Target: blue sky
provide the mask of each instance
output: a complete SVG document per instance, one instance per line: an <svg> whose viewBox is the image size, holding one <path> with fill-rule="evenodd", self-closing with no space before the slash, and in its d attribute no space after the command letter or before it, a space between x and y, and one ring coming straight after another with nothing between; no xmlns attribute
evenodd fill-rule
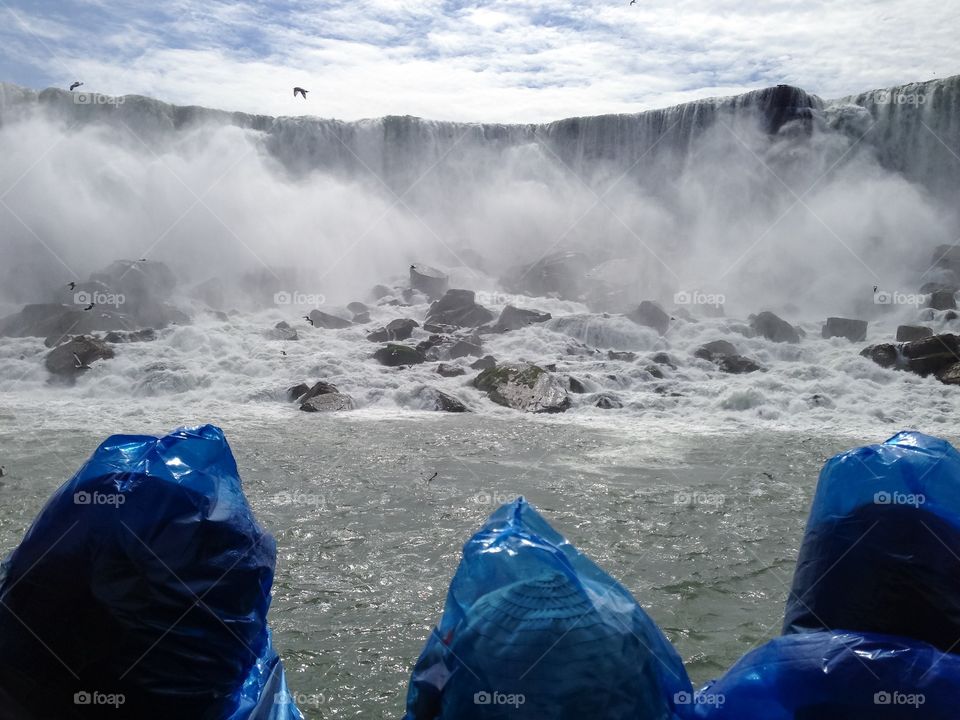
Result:
<svg viewBox="0 0 960 720"><path fill-rule="evenodd" d="M631 112L785 82L828 97L960 73L960 50L955 35L960 23L960 3L949 0L809 0L639 0L631 8L626 1L448 0L281 0L266 2L97 0L0 0L0 79L37 88L83 80L87 89L113 94L140 93L175 102L278 115L305 114L352 119L390 114L410 114L439 119L528 122L611 112ZM306 102L291 97L294 84L311 90Z"/></svg>

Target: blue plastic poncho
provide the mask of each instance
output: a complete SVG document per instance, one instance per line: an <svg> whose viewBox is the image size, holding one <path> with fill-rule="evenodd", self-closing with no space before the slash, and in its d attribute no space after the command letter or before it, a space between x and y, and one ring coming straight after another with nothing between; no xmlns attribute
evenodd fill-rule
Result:
<svg viewBox="0 0 960 720"><path fill-rule="evenodd" d="M300 720L301 715L287 692L281 662L273 648L266 621L276 554L274 540L258 526L243 493L235 461L221 430L211 426L178 430L165 437L115 436L105 440L79 472L53 495L3 567L0 590L0 701L15 717L29 719L90 717L187 718L194 720Z"/></svg>
<svg viewBox="0 0 960 720"><path fill-rule="evenodd" d="M881 445L866 446L834 457L823 467L786 608L784 633L839 629L904 636L929 643L944 650L960 648L960 454L946 441L914 432L901 432Z"/></svg>
<svg viewBox="0 0 960 720"><path fill-rule="evenodd" d="M743 657L720 679L697 693L693 717L702 720L956 720L958 713L957 699L960 695L960 656L944 653L925 643L899 637L863 633L816 632L778 637Z"/></svg>
<svg viewBox="0 0 960 720"><path fill-rule="evenodd" d="M407 720L468 720L507 717L517 720L667 720L677 717L674 703L690 697L691 685L677 653L629 592L558 534L523 498L500 508L465 546L462 561L451 583L443 615L414 668L407 698Z"/></svg>

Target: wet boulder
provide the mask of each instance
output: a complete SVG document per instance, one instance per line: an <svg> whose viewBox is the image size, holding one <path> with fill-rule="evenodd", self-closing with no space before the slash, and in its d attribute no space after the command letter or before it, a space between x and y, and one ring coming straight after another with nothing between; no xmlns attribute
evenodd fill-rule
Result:
<svg viewBox="0 0 960 720"><path fill-rule="evenodd" d="M379 301L385 298L393 297L394 290L382 284L379 284L373 287L370 294L374 301Z"/></svg>
<svg viewBox="0 0 960 720"><path fill-rule="evenodd" d="M143 342L151 342L156 340L157 336L156 331L150 327L140 330L126 332L122 331L111 331L106 333L102 339L106 342L116 344Z"/></svg>
<svg viewBox="0 0 960 720"><path fill-rule="evenodd" d="M301 383L287 389L286 394L288 400L292 402L296 401L305 395L310 390L310 386L305 383Z"/></svg>
<svg viewBox="0 0 960 720"><path fill-rule="evenodd" d="M416 348L406 345L390 343L375 352L374 357L380 364L390 367L394 367L421 364L426 360L424 353Z"/></svg>
<svg viewBox="0 0 960 720"><path fill-rule="evenodd" d="M597 398L594 404L597 408L605 410L620 409L624 406L622 403L616 396L605 394Z"/></svg>
<svg viewBox="0 0 960 720"><path fill-rule="evenodd" d="M426 317L425 323L456 326L457 327L478 327L492 321L494 317L490 311L476 303L474 292L469 290L456 289L448 291L440 300L432 303Z"/></svg>
<svg viewBox="0 0 960 720"><path fill-rule="evenodd" d="M924 326L918 326L902 325L897 328L896 338L897 342L910 342L932 336L933 332L931 328Z"/></svg>
<svg viewBox="0 0 960 720"><path fill-rule="evenodd" d="M266 334L267 339L283 341L295 341L299 340L297 330L292 327L285 321L280 321L270 330Z"/></svg>
<svg viewBox="0 0 960 720"><path fill-rule="evenodd" d="M300 410L306 412L335 412L346 411L354 409L354 404L352 398L348 395L337 392L317 395L306 400L301 401Z"/></svg>
<svg viewBox="0 0 960 720"><path fill-rule="evenodd" d="M46 368L52 374L66 380L73 380L84 371L91 369L91 364L99 360L111 359L115 356L114 350L105 342L88 336L77 336L68 342L58 346L47 354L45 361Z"/></svg>
<svg viewBox="0 0 960 720"><path fill-rule="evenodd" d="M374 342L383 342L407 340L411 337L414 330L419 327L419 323L412 319L395 319L383 327L367 335L367 339Z"/></svg>
<svg viewBox="0 0 960 720"><path fill-rule="evenodd" d="M460 366L443 363L439 363L436 369L436 372L443 377L449 378L462 376L466 374L466 370Z"/></svg>
<svg viewBox="0 0 960 720"><path fill-rule="evenodd" d="M868 323L862 320L845 318L829 317L822 329L822 337L826 339L837 337L842 337L854 342L861 342L866 339Z"/></svg>
<svg viewBox="0 0 960 720"><path fill-rule="evenodd" d="M900 350L906 369L923 376L939 373L960 360L960 338L953 334L942 334L903 344Z"/></svg>
<svg viewBox="0 0 960 720"><path fill-rule="evenodd" d="M889 343L882 343L864 348L860 353L861 356L869 359L884 368L893 368L899 364L899 354L897 346Z"/></svg>
<svg viewBox="0 0 960 720"><path fill-rule="evenodd" d="M409 272L411 288L422 293L431 300L436 300L444 296L448 289L449 277L438 269L422 264L412 264Z"/></svg>
<svg viewBox="0 0 960 720"><path fill-rule="evenodd" d="M432 387L426 387L421 394L421 399L425 401L430 410L441 412L463 413L469 411L465 404L455 397Z"/></svg>
<svg viewBox="0 0 960 720"><path fill-rule="evenodd" d="M694 355L699 358L713 363L723 372L730 374L743 374L755 372L762 369L760 365L753 360L740 355L734 345L724 340L718 340L707 343L696 350Z"/></svg>
<svg viewBox="0 0 960 720"><path fill-rule="evenodd" d="M495 367L497 364L496 358L491 355L486 355L471 363L470 368L477 370L486 370Z"/></svg>
<svg viewBox="0 0 960 720"><path fill-rule="evenodd" d="M497 321L493 327L491 332L500 333L518 330L529 325L546 322L552 318L551 313L544 313L537 311L518 308L508 304L501 313Z"/></svg>
<svg viewBox="0 0 960 720"><path fill-rule="evenodd" d="M671 318L659 304L653 301L643 301L636 309L626 315L628 318L639 325L655 329L661 335L665 335L669 329Z"/></svg>
<svg viewBox="0 0 960 720"><path fill-rule="evenodd" d="M519 411L533 413L556 413L566 411L572 404L564 381L540 367L529 363L513 363L501 365L482 371L473 382L476 388L487 393L488 397L494 402Z"/></svg>
<svg viewBox="0 0 960 720"><path fill-rule="evenodd" d="M352 320L340 315L329 313L314 309L309 313L309 317L314 327L332 330L350 328L353 324Z"/></svg>
<svg viewBox="0 0 960 720"><path fill-rule="evenodd" d="M616 351L610 350L607 354L609 360L615 361L632 362L637 359L637 354L629 351Z"/></svg>
<svg viewBox="0 0 960 720"><path fill-rule="evenodd" d="M320 395L333 394L339 393L339 389L335 385L323 381L319 381L302 394L299 398L300 402L302 403Z"/></svg>
<svg viewBox="0 0 960 720"><path fill-rule="evenodd" d="M800 335L796 328L770 311L765 311L750 317L750 329L756 334L776 343L800 343Z"/></svg>
<svg viewBox="0 0 960 720"><path fill-rule="evenodd" d="M930 294L931 296L927 306L935 310L956 310L957 306L954 292L950 290L936 290Z"/></svg>
<svg viewBox="0 0 960 720"><path fill-rule="evenodd" d="M502 281L502 285L510 292L543 297L551 296L567 300L579 300L588 287L587 274L592 266L591 260L585 254L576 252L559 252L547 256L532 264L514 268Z"/></svg>
<svg viewBox="0 0 960 720"><path fill-rule="evenodd" d="M943 383L949 385L960 385L960 360L938 371L936 375L937 379Z"/></svg>
<svg viewBox="0 0 960 720"><path fill-rule="evenodd" d="M479 357L483 354L482 346L463 339L452 339L444 338L441 342L436 343L426 350L426 358L429 360L451 360L470 356Z"/></svg>

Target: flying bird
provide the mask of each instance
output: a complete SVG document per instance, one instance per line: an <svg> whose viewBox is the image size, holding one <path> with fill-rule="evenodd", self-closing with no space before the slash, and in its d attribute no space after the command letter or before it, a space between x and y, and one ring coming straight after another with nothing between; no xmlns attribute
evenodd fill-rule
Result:
<svg viewBox="0 0 960 720"><path fill-rule="evenodd" d="M635 5L637 0L631 0L630 5L630 6Z"/></svg>
<svg viewBox="0 0 960 720"><path fill-rule="evenodd" d="M300 87L294 87L293 90L294 97L296 97L298 93L305 99L308 91Z"/></svg>
<svg viewBox="0 0 960 720"><path fill-rule="evenodd" d="M71 291L75 289L76 285L76 282L72 281L67 285Z"/></svg>
<svg viewBox="0 0 960 720"><path fill-rule="evenodd" d="M5 474L5 468L2 466L0 466L0 477L3 477Z"/></svg>
<svg viewBox="0 0 960 720"><path fill-rule="evenodd" d="M283 356L287 356L287 355L286 351L282 350L281 349L280 354Z"/></svg>
<svg viewBox="0 0 960 720"><path fill-rule="evenodd" d="M96 304L91 302L88 306L84 308L84 311L88 311L94 308Z"/></svg>
<svg viewBox="0 0 960 720"><path fill-rule="evenodd" d="M310 316L305 314L304 318L311 326L315 326L314 322Z"/></svg>
<svg viewBox="0 0 960 720"><path fill-rule="evenodd" d="M75 368L82 370L88 370L92 368L89 364L82 362L78 355L74 352L73 356L75 360Z"/></svg>
<svg viewBox="0 0 960 720"><path fill-rule="evenodd" d="M79 81L75 81L70 85L69 89L71 92L77 88L83 85L83 83Z"/></svg>

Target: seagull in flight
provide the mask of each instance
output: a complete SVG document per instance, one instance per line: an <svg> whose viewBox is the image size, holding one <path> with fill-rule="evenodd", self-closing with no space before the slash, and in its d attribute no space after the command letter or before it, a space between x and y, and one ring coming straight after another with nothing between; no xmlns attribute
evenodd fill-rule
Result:
<svg viewBox="0 0 960 720"><path fill-rule="evenodd" d="M82 84L85 84L79 81L75 81L70 85L69 89L71 92L73 91L77 88L84 85Z"/></svg>
<svg viewBox="0 0 960 720"><path fill-rule="evenodd" d="M95 303L91 302L88 306L84 308L84 311L88 311L94 308L95 307Z"/></svg>
<svg viewBox="0 0 960 720"><path fill-rule="evenodd" d="M637 1L638 0L630 0L632 1L628 4L631 6L635 5Z"/></svg>
<svg viewBox="0 0 960 720"><path fill-rule="evenodd" d="M300 87L294 87L293 90L294 97L296 97L298 93L305 99L308 91Z"/></svg>
<svg viewBox="0 0 960 720"><path fill-rule="evenodd" d="M310 316L305 314L304 318L311 326L315 326L314 322Z"/></svg>
<svg viewBox="0 0 960 720"><path fill-rule="evenodd" d="M76 284L76 282L72 281L67 285L71 291L75 290Z"/></svg>

